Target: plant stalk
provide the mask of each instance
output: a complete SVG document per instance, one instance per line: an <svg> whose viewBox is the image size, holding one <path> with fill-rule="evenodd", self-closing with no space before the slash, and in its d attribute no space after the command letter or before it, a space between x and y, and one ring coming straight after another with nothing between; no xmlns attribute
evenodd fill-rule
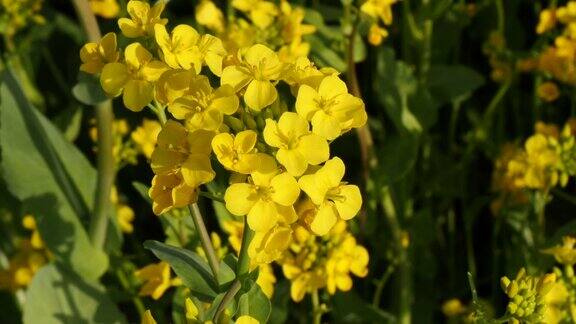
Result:
<svg viewBox="0 0 576 324"><path fill-rule="evenodd" d="M243 233L240 252L239 253L239 258L237 266L236 273L237 277L240 277L246 274L250 271L250 258L248 254L249 245L253 238L255 233L252 229L249 228L247 220L247 217L244 217L244 224Z"/></svg>
<svg viewBox="0 0 576 324"><path fill-rule="evenodd" d="M111 189L113 185L115 176L113 149L113 139L112 128L114 117L111 99L96 106L96 112L98 151L97 162L98 174L94 205L94 209L89 228L89 233L92 244L99 249L103 249L109 220L108 220L111 204L110 197ZM92 42L96 42L100 40L101 34L96 18L92 12L89 4L87 0L72 0L75 9L79 19L86 33L88 40Z"/></svg>
<svg viewBox="0 0 576 324"><path fill-rule="evenodd" d="M188 206L190 214L192 217L195 227L197 230L200 237L202 247L207 257L208 262L213 274L216 281L219 285L219 262L212 244L211 240L199 209L197 203L194 203Z"/></svg>

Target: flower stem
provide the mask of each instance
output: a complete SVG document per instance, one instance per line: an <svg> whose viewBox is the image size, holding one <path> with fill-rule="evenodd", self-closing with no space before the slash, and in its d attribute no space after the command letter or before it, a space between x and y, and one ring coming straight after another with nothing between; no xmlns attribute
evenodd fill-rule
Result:
<svg viewBox="0 0 576 324"><path fill-rule="evenodd" d="M214 316L213 322L215 323L219 323L220 318L226 307L232 300L241 288L241 284L240 280L236 279L230 287L229 289L224 296L222 300L218 306Z"/></svg>
<svg viewBox="0 0 576 324"><path fill-rule="evenodd" d="M94 206L94 211L91 220L89 230L90 238L93 245L99 249L103 248L106 237L111 201L110 200L110 193L114 182L115 174L113 150L113 141L112 126L114 118L111 100L108 100L96 107L98 151L97 163L98 175ZM96 42L100 40L101 34L97 21L91 9L87 0L72 0L75 9L79 19L85 31L89 41Z"/></svg>
<svg viewBox="0 0 576 324"><path fill-rule="evenodd" d="M244 224L242 240L236 272L237 277L240 277L248 273L250 269L250 258L248 254L248 249L251 242L254 236L255 232L249 228L247 221L247 216L244 219Z"/></svg>
<svg viewBox="0 0 576 324"><path fill-rule="evenodd" d="M204 191L200 191L199 190L198 195L209 199L215 201L222 203L225 203L224 199L213 194L209 192Z"/></svg>
<svg viewBox="0 0 576 324"><path fill-rule="evenodd" d="M202 247L207 257L209 265L216 281L219 285L219 280L218 276L219 270L219 262L214 249L209 235L204 222L200 211L196 202L188 206L190 214L191 215L196 229L197 229L201 242Z"/></svg>
<svg viewBox="0 0 576 324"><path fill-rule="evenodd" d="M319 324L321 323L321 319L324 312L321 307L319 300L319 296L318 291L317 289L313 290L311 295L313 310L312 308L313 324Z"/></svg>

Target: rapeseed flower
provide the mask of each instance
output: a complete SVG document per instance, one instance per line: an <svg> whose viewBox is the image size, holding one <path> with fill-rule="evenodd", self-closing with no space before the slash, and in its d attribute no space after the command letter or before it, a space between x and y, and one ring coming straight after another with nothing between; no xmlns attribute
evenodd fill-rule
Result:
<svg viewBox="0 0 576 324"><path fill-rule="evenodd" d="M350 185L342 181L345 170L345 166L342 160L338 157L334 157L313 174L305 175L300 178L298 182L300 187L310 198L314 204L316 209L310 225L311 230L318 235L323 235L330 231L339 219L344 220L348 220L354 217L360 210L362 203L362 199L360 191L358 187L354 185Z"/></svg>
<svg viewBox="0 0 576 324"><path fill-rule="evenodd" d="M248 107L257 111L272 104L277 98L278 94L273 82L280 79L284 66L279 59L277 54L269 48L263 45L257 44L239 53L239 63L225 68L222 73L221 80L221 85L230 85L237 91L246 88L243 97Z"/></svg>
<svg viewBox="0 0 576 324"><path fill-rule="evenodd" d="M566 236L562 238L562 244L542 251L547 254L553 255L558 263L569 266L573 266L576 262L576 238L570 236Z"/></svg>
<svg viewBox="0 0 576 324"><path fill-rule="evenodd" d="M264 29L270 25L273 21L274 17L278 15L278 9L274 3L269 1L261 0L232 0L232 6L237 9L243 12L247 13L253 23L260 28Z"/></svg>
<svg viewBox="0 0 576 324"><path fill-rule="evenodd" d="M152 206L154 214L159 215L167 212L173 208L181 208L197 201L198 193L197 188L187 185L180 172L163 175L155 175L148 193L153 202Z"/></svg>
<svg viewBox="0 0 576 324"><path fill-rule="evenodd" d="M161 131L162 127L159 122L154 120L150 120L145 118L140 126L135 129L131 134L131 138L134 142L141 153L148 159L150 159L154 150L156 143L158 135Z"/></svg>
<svg viewBox="0 0 576 324"><path fill-rule="evenodd" d="M226 169L243 174L249 174L255 171L259 168L262 157L262 153L257 153L255 146L257 142L257 133L251 130L238 132L235 136L228 133L222 133L215 136L211 144L213 150L218 160Z"/></svg>
<svg viewBox="0 0 576 324"><path fill-rule="evenodd" d="M84 45L80 51L80 58L82 62L79 70L92 74L97 74L101 72L104 66L108 63L113 63L119 60L120 55L117 49L117 45L116 34L111 32L104 35L98 43L91 42Z"/></svg>
<svg viewBox="0 0 576 324"><path fill-rule="evenodd" d="M367 120L367 115L364 108L364 104L362 100L349 94L345 83L336 75L332 75L324 78L317 89L307 85L301 85L298 91L296 103L296 111L303 117L311 122L313 132L329 140L333 140L350 129L363 126Z"/></svg>
<svg viewBox="0 0 576 324"><path fill-rule="evenodd" d="M123 101L125 106L132 111L141 111L145 106L151 102L154 96L154 83L168 67L163 62L153 59L153 55L139 43L132 43L126 47L124 54L125 58L125 62L121 63L108 63L103 67L100 79L102 87L107 94L115 97L123 94Z"/></svg>
<svg viewBox="0 0 576 324"><path fill-rule="evenodd" d="M118 21L118 25L124 35L129 38L134 38L146 36L154 36L154 27L156 24L165 25L169 20L160 17L165 7L166 3L164 0L159 0L151 7L147 2L135 0L130 0L127 5L127 10L130 18L120 18Z"/></svg>
<svg viewBox="0 0 576 324"><path fill-rule="evenodd" d="M294 176L299 176L303 174L309 165L317 165L325 161L329 158L329 146L325 139L320 136L310 132L308 122L303 118L297 114L292 112L284 112L277 122L270 118L266 120L266 125L263 132L264 138L267 144L278 149L275 155L277 160L285 167L288 172Z"/></svg>
<svg viewBox="0 0 576 324"><path fill-rule="evenodd" d="M181 281L178 277L172 279L170 265L166 262L163 261L158 263L148 265L136 271L135 276L144 283L139 292L139 296L149 296L156 300L160 299L166 291L173 286L177 286L181 285Z"/></svg>
<svg viewBox="0 0 576 324"><path fill-rule="evenodd" d="M197 6L195 10L195 16L196 20L199 24L208 28L216 32L216 33L220 33L224 31L225 27L224 15L220 9L215 5L213 1L209 0L201 0Z"/></svg>
<svg viewBox="0 0 576 324"><path fill-rule="evenodd" d="M120 7L116 0L90 0L89 2L91 9L93 13L104 18L110 19L118 16L120 11Z"/></svg>

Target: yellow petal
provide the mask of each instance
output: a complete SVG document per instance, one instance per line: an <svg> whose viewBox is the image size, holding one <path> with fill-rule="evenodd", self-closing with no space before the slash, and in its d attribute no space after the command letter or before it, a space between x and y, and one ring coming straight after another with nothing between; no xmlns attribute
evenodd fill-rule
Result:
<svg viewBox="0 0 576 324"><path fill-rule="evenodd" d="M153 97L153 92L154 88L153 84L147 81L134 80L130 80L125 86L124 90L123 99L124 105L129 109L136 112L141 110L148 104L152 101Z"/></svg>
<svg viewBox="0 0 576 324"><path fill-rule="evenodd" d="M234 148L240 153L247 153L253 150L254 146L256 145L257 137L257 133L252 130L247 130L245 131L239 132L236 136L234 140Z"/></svg>
<svg viewBox="0 0 576 324"><path fill-rule="evenodd" d="M138 70L142 67L147 63L151 61L153 57L151 53L139 43L136 42L131 44L126 47L125 52L125 57L126 63L134 69Z"/></svg>
<svg viewBox="0 0 576 324"><path fill-rule="evenodd" d="M295 149L286 149L280 148L276 154L276 158L280 164L282 164L290 174L296 177L301 175L307 170L308 163L305 157L299 150Z"/></svg>
<svg viewBox="0 0 576 324"><path fill-rule="evenodd" d="M296 113L292 112L284 112L281 116L278 122L278 129L280 133L289 139L296 139L301 136L309 133L309 125L307 121Z"/></svg>
<svg viewBox="0 0 576 324"><path fill-rule="evenodd" d="M247 215L248 219L247 220L249 225L251 229L257 232L264 232L270 230L277 222L278 213L275 202L258 199L252 207Z"/></svg>
<svg viewBox="0 0 576 324"><path fill-rule="evenodd" d="M238 184L233 184L229 187L226 190L224 198L226 205L227 210L234 215L238 216L242 216L247 215L256 202L258 198L257 192L252 185L245 183L236 183Z"/></svg>
<svg viewBox="0 0 576 324"><path fill-rule="evenodd" d="M325 139L315 134L310 134L302 137L299 142L297 149L310 165L317 165L329 159L329 145Z"/></svg>
<svg viewBox="0 0 576 324"><path fill-rule="evenodd" d="M235 323L238 324L260 324L260 322L252 317L247 315L244 315L237 318Z"/></svg>
<svg viewBox="0 0 576 324"><path fill-rule="evenodd" d="M339 95L343 94L347 94L348 92L346 85L337 75L331 75L324 78L320 84L318 91L320 96L326 99L331 99Z"/></svg>
<svg viewBox="0 0 576 324"><path fill-rule="evenodd" d="M339 188L340 192L339 194L345 198L340 200L335 200L335 204L341 219L347 220L352 218L357 215L361 207L362 203L362 197L360 191L358 187L354 185L344 185Z"/></svg>
<svg viewBox="0 0 576 324"><path fill-rule="evenodd" d="M239 105L239 101L238 97L234 94L228 96L218 97L214 99L210 104L209 109L213 109L217 110L223 114L230 115L234 114L237 110Z"/></svg>
<svg viewBox="0 0 576 324"><path fill-rule="evenodd" d="M342 160L338 157L334 157L325 163L325 164L317 173L320 177L330 188L334 188L340 185L345 172L345 166Z"/></svg>
<svg viewBox="0 0 576 324"><path fill-rule="evenodd" d="M313 132L329 140L333 140L337 138L341 133L341 129L340 124L337 119L327 114L323 111L317 111L312 117L311 121L313 128Z"/></svg>
<svg viewBox="0 0 576 324"><path fill-rule="evenodd" d="M222 71L221 80L221 85L229 85L233 87L235 91L237 91L245 87L252 79L252 77L246 69L235 66L228 66Z"/></svg>
<svg viewBox="0 0 576 324"><path fill-rule="evenodd" d="M182 165L181 169L182 175L186 184L192 187L197 187L202 184L205 184L213 180L215 176L215 172L213 171L210 163L210 159L208 155L198 154L191 154L188 158Z"/></svg>
<svg viewBox="0 0 576 324"><path fill-rule="evenodd" d="M138 37L143 36L145 35L145 31L142 30L139 25L138 25L132 20L128 18L120 18L118 21L118 25L124 36L128 37L129 38L134 38Z"/></svg>
<svg viewBox="0 0 576 324"><path fill-rule="evenodd" d="M285 138L281 136L278 129L278 125L276 121L268 117L265 122L265 127L263 131L264 140L270 146L278 148L283 146L287 144Z"/></svg>
<svg viewBox="0 0 576 324"><path fill-rule="evenodd" d="M244 100L248 107L254 110L259 111L263 108L268 106L272 104L277 98L277 90L271 82L263 80L253 80L249 83L244 96Z"/></svg>
<svg viewBox="0 0 576 324"><path fill-rule="evenodd" d="M308 120L311 120L314 113L320 109L317 103L318 93L313 88L309 86L304 84L299 87L298 93L295 105L297 113Z"/></svg>
<svg viewBox="0 0 576 324"><path fill-rule="evenodd" d="M187 321L188 320L197 320L199 313L197 306L194 303L190 298L186 298L185 301L185 307L186 313L185 313Z"/></svg>
<svg viewBox="0 0 576 324"><path fill-rule="evenodd" d="M321 236L327 234L332 228L336 223L337 219L337 211L333 203L327 202L329 203L325 203L319 208L310 225L310 229L317 235Z"/></svg>
<svg viewBox="0 0 576 324"><path fill-rule="evenodd" d="M201 130L197 130L192 132L188 135L188 139L187 139L190 152L194 154L203 154L207 156L211 153L211 142L215 134L211 131Z"/></svg>
<svg viewBox="0 0 576 324"><path fill-rule="evenodd" d="M163 73L168 70L168 66L162 62L160 61L151 61L143 66L141 70L141 73L147 81L153 82L158 80Z"/></svg>
<svg viewBox="0 0 576 324"><path fill-rule="evenodd" d="M155 324L157 323L153 317L150 310L146 310L146 311L143 316L141 322L141 324Z"/></svg>
<svg viewBox="0 0 576 324"><path fill-rule="evenodd" d="M301 177L298 181L299 186L310 198L316 205L320 205L324 202L326 194L329 188L323 181L318 180L315 174L305 175Z"/></svg>
<svg viewBox="0 0 576 324"><path fill-rule="evenodd" d="M109 94L114 96L118 96L122 91L126 84L130 78L129 74L128 69L124 64L118 63L110 63L105 65L102 71L100 78L100 82L102 87L105 92Z"/></svg>
<svg viewBox="0 0 576 324"><path fill-rule="evenodd" d="M282 173L275 176L271 181L270 185L273 190L272 199L277 203L284 206L290 206L294 204L300 193L300 189L297 182L294 177L287 173Z"/></svg>

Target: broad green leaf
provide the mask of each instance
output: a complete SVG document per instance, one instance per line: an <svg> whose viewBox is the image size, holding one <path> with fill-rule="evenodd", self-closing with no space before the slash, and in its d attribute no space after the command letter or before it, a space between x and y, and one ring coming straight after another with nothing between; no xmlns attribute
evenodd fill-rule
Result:
<svg viewBox="0 0 576 324"><path fill-rule="evenodd" d="M2 84L0 88L0 146L2 150L2 159L0 163L0 169L10 192L24 203L27 210L35 216L42 237L57 262L61 263L82 276L93 279L98 278L106 271L108 264L107 255L92 246L82 223L87 223L91 208L95 189L96 173L88 161L58 130L51 122L28 103L16 81L10 72L5 72L2 77Z"/></svg>
<svg viewBox="0 0 576 324"><path fill-rule="evenodd" d="M169 245L157 241L149 240L144 242L144 247L150 250L161 260L169 263L176 274L191 291L200 298L211 300L217 295L217 289L215 280L212 275L211 270L206 262L197 254L189 250Z"/></svg>
<svg viewBox="0 0 576 324"><path fill-rule="evenodd" d="M77 105L63 110L53 119L54 124L61 130L65 137L68 141L73 142L78 136L80 132L82 124L83 109Z"/></svg>
<svg viewBox="0 0 576 324"><path fill-rule="evenodd" d="M471 68L461 65L436 65L431 67L428 78L428 86L432 94L440 103L444 103L452 101L462 100L469 96L472 92L483 85L485 81L483 76Z"/></svg>
<svg viewBox="0 0 576 324"><path fill-rule="evenodd" d="M79 76L79 80L77 84L72 88L72 93L77 100L84 104L92 106L102 103L109 99L103 91L99 81L95 76L89 75L85 73L81 73Z"/></svg>
<svg viewBox="0 0 576 324"><path fill-rule="evenodd" d="M418 155L419 139L417 135L395 135L387 138L382 146L383 148L379 153L378 176L380 181L378 185L383 186L389 185L402 179L414 166Z"/></svg>
<svg viewBox="0 0 576 324"><path fill-rule="evenodd" d="M87 280L52 263L40 269L35 275L32 282L27 291L23 314L23 323L28 324L55 324L68 323L72 324L83 323L100 323L104 324L121 323L126 323L125 318L106 293L106 291L102 285L94 281Z"/></svg>
<svg viewBox="0 0 576 324"><path fill-rule="evenodd" d="M407 64L395 60L393 49L388 48L379 49L378 57L379 55L378 63L376 68L378 77L374 83L374 93L376 93L378 99L384 107L388 115L393 121L399 132L404 133L420 133L422 130L422 125L415 115L413 110L409 105L409 97L415 94L417 90L417 82L412 69Z"/></svg>
<svg viewBox="0 0 576 324"><path fill-rule="evenodd" d="M250 280L249 286L249 290L241 295L238 299L238 316L248 315L259 321L261 323L267 323L269 317L271 312L271 303L258 284Z"/></svg>

